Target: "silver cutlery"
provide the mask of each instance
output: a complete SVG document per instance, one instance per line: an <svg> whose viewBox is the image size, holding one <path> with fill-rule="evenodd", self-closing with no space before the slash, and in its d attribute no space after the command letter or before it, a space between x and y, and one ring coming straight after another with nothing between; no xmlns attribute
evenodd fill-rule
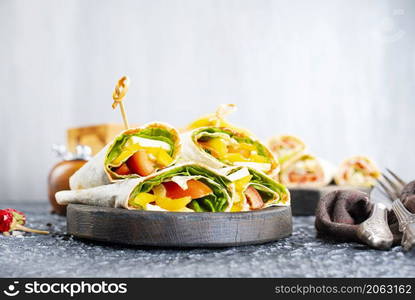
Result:
<svg viewBox="0 0 415 300"><path fill-rule="evenodd" d="M411 249L415 244L415 214L413 214L407 210L399 198L401 194L403 187L407 184L400 177L393 172L388 169L387 168L387 172L392 176L390 178L384 174L382 175L385 181L377 180L381 188L380 189L387 198L392 201L392 208L397 218L399 225L399 231L403 233L401 243L403 249L407 251Z"/></svg>
<svg viewBox="0 0 415 300"><path fill-rule="evenodd" d="M402 190L406 184L406 182L400 178L400 177L390 170L386 169L388 173L389 173L391 177L388 177L387 175L383 173L382 176L384 179L384 181L377 179L377 181L379 184L379 191L388 199L393 202L395 199L399 198L400 194L401 194Z"/></svg>
<svg viewBox="0 0 415 300"><path fill-rule="evenodd" d="M398 220L399 224L399 231L403 233L401 244L403 248L407 251L411 249L415 244L415 215L408 211L400 200L401 199L396 199L392 204L392 208Z"/></svg>
<svg viewBox="0 0 415 300"><path fill-rule="evenodd" d="M387 210L386 206L381 203L374 203L373 209L370 217L359 225L357 231L357 235L361 241L374 248L384 250L390 249L392 245L393 241L393 235L388 225L387 216Z"/></svg>

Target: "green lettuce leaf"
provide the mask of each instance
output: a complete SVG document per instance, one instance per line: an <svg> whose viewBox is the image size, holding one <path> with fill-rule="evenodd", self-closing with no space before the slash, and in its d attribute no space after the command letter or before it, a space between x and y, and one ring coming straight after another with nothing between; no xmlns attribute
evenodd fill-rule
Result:
<svg viewBox="0 0 415 300"><path fill-rule="evenodd" d="M127 141L131 136L135 136L150 139L157 140L165 142L170 145L170 151L168 152L170 156L173 156L175 150L174 136L167 130L162 128L158 128L148 127L150 128L145 128L136 133L132 134L124 134L117 137L114 141L113 145L107 154L105 162L106 165L110 163L121 154L123 147Z"/></svg>
<svg viewBox="0 0 415 300"><path fill-rule="evenodd" d="M252 176L250 183L260 194L262 198L265 203L274 199L275 198L275 194L279 195L279 201L284 202L288 200L290 196L287 188L283 185L279 183L263 173L252 168L248 167L248 171ZM231 170L228 175L235 173L243 167L239 167Z"/></svg>
<svg viewBox="0 0 415 300"><path fill-rule="evenodd" d="M209 186L212 190L213 194L197 199L192 200L190 206L196 211L200 212L204 211L211 212L222 212L228 207L228 195L230 198L231 194L229 187L231 181L224 176L219 175L201 166L190 164L188 165L173 167L166 171L162 171L157 175L149 179L145 180L136 186L130 195L130 199L134 199L137 194L143 192L149 192L156 186L170 179L175 176L196 176L197 179Z"/></svg>
<svg viewBox="0 0 415 300"><path fill-rule="evenodd" d="M270 162L269 154L264 145L259 142L254 140L247 136L243 136L239 133L235 134L234 132L215 127L210 127L206 128L202 128L198 130L193 133L192 137L200 136L199 141L206 141L211 138L219 135L217 134L225 134L234 139L239 143L245 143L249 144L254 145L258 154L266 158ZM210 154L209 151L204 150ZM228 162L222 161L226 164ZM194 142L198 142L195 139Z"/></svg>
<svg viewBox="0 0 415 300"><path fill-rule="evenodd" d="M283 185L274 180L258 171L252 168L248 168L249 172L253 176L251 180L254 186L262 196L268 197L268 200L264 201L264 202L268 201L273 198L271 197L270 199L269 191L268 193L266 189L260 187L260 186L265 187L271 190L279 195L279 197L280 201L284 202L288 200L290 196L289 193L288 189Z"/></svg>
<svg viewBox="0 0 415 300"><path fill-rule="evenodd" d="M275 199L275 195L278 194L277 192L261 184L255 183L251 183L250 186L251 186L257 190L261 197L265 204L266 203L274 199Z"/></svg>

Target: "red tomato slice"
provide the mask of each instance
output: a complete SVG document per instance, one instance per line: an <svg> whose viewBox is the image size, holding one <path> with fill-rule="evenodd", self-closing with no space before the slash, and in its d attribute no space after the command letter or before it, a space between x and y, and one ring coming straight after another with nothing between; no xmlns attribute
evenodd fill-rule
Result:
<svg viewBox="0 0 415 300"><path fill-rule="evenodd" d="M208 195L212 193L212 190L205 184L199 181L195 180L188 180L187 183L188 189L184 190L177 184L173 181L167 182L162 183L166 189L166 196L173 199L176 199L190 196L193 200L194 199L200 198Z"/></svg>
<svg viewBox="0 0 415 300"><path fill-rule="evenodd" d="M301 182L301 175L296 174L298 173L292 172L289 174L289 178L290 182L295 183L299 182L300 180Z"/></svg>
<svg viewBox="0 0 415 300"><path fill-rule="evenodd" d="M289 174L289 178L292 183L301 183L314 182L318 180L317 175L316 175L312 173L307 173L303 175L300 175L296 173L293 172Z"/></svg>
<svg viewBox="0 0 415 300"><path fill-rule="evenodd" d="M250 186L245 190L245 194L247 198L249 204L252 210L253 209L259 209L263 207L264 203L261 196L256 189L251 186Z"/></svg>
<svg viewBox="0 0 415 300"><path fill-rule="evenodd" d="M146 176L154 172L155 171L155 167L153 162L149 159L148 155L144 149L140 149L127 160L127 163L128 167L131 171L132 172L141 176Z"/></svg>
<svg viewBox="0 0 415 300"><path fill-rule="evenodd" d="M115 173L119 175L128 175L130 174L130 170L126 164L125 163L123 164L119 167L114 170Z"/></svg>

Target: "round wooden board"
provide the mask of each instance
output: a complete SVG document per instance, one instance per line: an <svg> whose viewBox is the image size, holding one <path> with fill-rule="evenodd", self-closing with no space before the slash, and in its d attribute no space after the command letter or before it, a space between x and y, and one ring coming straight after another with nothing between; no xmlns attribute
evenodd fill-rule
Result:
<svg viewBox="0 0 415 300"><path fill-rule="evenodd" d="M101 241L132 245L166 247L222 247L264 243L274 241L292 235L292 216L290 207L272 207L257 211L234 213L197 213L175 212L132 211L124 209L99 207L75 204L70 204L67 209L67 232L75 237Z"/></svg>

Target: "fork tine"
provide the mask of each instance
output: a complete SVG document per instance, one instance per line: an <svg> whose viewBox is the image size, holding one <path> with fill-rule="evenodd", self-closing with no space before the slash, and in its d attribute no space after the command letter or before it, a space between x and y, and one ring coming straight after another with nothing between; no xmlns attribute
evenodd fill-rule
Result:
<svg viewBox="0 0 415 300"><path fill-rule="evenodd" d="M391 169L386 168L387 172L388 172L403 186L404 186L407 184L404 180L403 181L400 177L390 170Z"/></svg>
<svg viewBox="0 0 415 300"><path fill-rule="evenodd" d="M378 186L374 187L377 188L378 191L388 200L393 202L394 201L390 199L390 195L389 195L383 190L384 189Z"/></svg>
<svg viewBox="0 0 415 300"><path fill-rule="evenodd" d="M402 229L402 225L404 220L404 216L402 212L402 208L400 207L398 202L401 202L399 201L394 201L392 204L392 208L398 220L399 224L399 228L400 232Z"/></svg>
<svg viewBox="0 0 415 300"><path fill-rule="evenodd" d="M400 228L402 228L405 222L405 221L409 221L407 219L411 217L412 214L409 212L399 199L392 203L392 208L395 213L396 217L397 217L399 222Z"/></svg>
<svg viewBox="0 0 415 300"><path fill-rule="evenodd" d="M393 192L380 180L378 179L376 179L379 184L382 188L385 193L387 194L389 200L394 201L395 199Z"/></svg>
<svg viewBox="0 0 415 300"><path fill-rule="evenodd" d="M406 208L400 200L398 199L392 203L392 208L398 220L399 226L399 231L403 232L402 241L401 239L401 244L404 250L410 250L415 244L415 231L414 224L415 226L414 220L415 214L413 214L409 211Z"/></svg>
<svg viewBox="0 0 415 300"><path fill-rule="evenodd" d="M402 189L402 187L400 186L392 180L387 176L384 174L382 174L382 177L387 181L389 185L392 189L395 195L395 198L398 198L400 196Z"/></svg>

